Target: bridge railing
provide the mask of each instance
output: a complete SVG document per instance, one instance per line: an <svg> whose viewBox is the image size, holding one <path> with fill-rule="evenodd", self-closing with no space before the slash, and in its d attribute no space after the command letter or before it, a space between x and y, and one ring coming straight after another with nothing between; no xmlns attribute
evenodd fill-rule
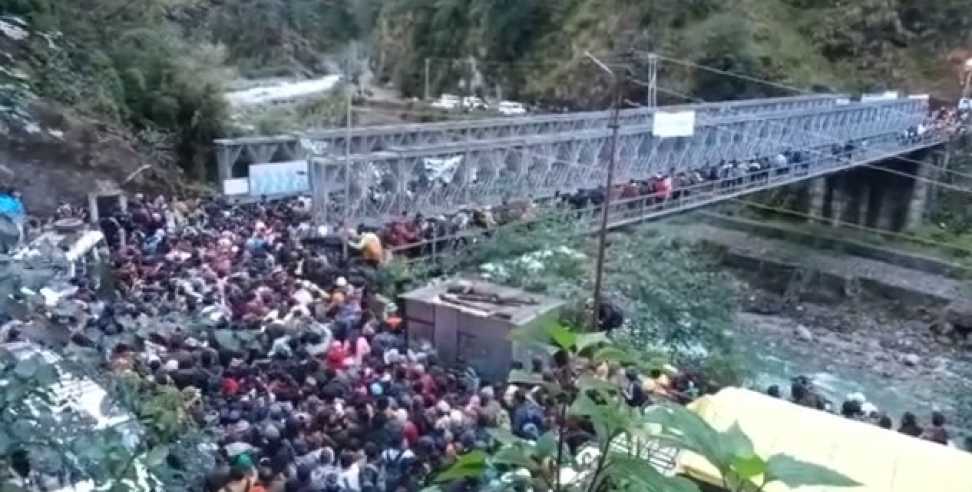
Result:
<svg viewBox="0 0 972 492"><path fill-rule="evenodd" d="M713 204L733 198L814 178L855 167L864 163L879 161L944 143L946 139L939 135L928 135L924 138L901 144L898 132L876 142L872 138L868 147L834 155L828 147L810 151L819 154L817 158L732 177L705 182L674 190L671 197L663 200L654 194L613 200L609 207L608 228L614 229ZM590 234L599 228L603 205L594 205L578 209L554 205L541 209L533 219L516 221L491 228L479 228L390 248L393 255L403 256L406 263L437 261L445 256L461 255L484 238L519 227L555 223L570 223L568 234Z"/></svg>

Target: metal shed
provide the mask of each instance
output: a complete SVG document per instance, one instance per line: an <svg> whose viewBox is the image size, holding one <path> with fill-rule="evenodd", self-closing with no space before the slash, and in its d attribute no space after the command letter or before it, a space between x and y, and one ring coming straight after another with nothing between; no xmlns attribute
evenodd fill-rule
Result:
<svg viewBox="0 0 972 492"><path fill-rule="evenodd" d="M514 361L519 361L528 366L533 351L509 339L510 331L547 317L556 317L564 301L478 280L461 279L430 285L401 295L409 341L413 345L427 340L434 347L440 360L444 365L473 367L482 378L489 381L505 380ZM458 284L465 288L465 293L452 292Z"/></svg>

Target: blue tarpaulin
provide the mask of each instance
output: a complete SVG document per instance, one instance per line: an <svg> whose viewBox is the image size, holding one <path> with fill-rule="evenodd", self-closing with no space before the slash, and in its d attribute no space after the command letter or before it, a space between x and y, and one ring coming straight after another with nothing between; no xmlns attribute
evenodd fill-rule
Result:
<svg viewBox="0 0 972 492"><path fill-rule="evenodd" d="M16 221L21 221L26 214L22 201L8 194L0 194L0 214L7 216Z"/></svg>

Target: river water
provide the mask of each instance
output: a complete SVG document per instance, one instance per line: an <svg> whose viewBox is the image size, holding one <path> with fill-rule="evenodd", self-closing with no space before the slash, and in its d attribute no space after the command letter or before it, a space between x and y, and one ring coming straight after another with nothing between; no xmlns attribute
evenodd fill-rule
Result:
<svg viewBox="0 0 972 492"><path fill-rule="evenodd" d="M842 339L815 329L813 341L802 340L792 332L795 321L777 316L764 316L745 313L740 315L734 338L742 352L750 355L752 378L749 384L754 390L764 391L771 385L778 385L783 395L788 397L791 378L807 375L824 396L833 402L834 410L838 411L842 402L852 393L861 393L881 411L890 416L896 427L905 411L918 415L920 423L928 422L931 411L942 410L950 421L953 437L971 434L958 419L959 394L969 390L969 378L964 376L972 373L972 365L968 361L935 356L915 369L899 362L874 345L868 347L866 340Z"/></svg>

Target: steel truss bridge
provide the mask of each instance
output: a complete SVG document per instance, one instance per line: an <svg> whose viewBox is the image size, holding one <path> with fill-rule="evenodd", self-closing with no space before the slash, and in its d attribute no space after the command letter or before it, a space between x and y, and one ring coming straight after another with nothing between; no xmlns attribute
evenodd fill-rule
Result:
<svg viewBox="0 0 972 492"><path fill-rule="evenodd" d="M215 140L220 180L232 177L234 166L246 163L265 163L306 159L315 155L365 154L382 151L392 151L415 146L424 147L441 144L515 137L523 137L607 128L611 115L610 111L597 111L517 117L510 117L422 124L405 124L354 128L350 132L345 129L314 131L303 134ZM796 97L749 100L720 103L670 106L664 110L695 110L700 120L731 116L772 113L834 106L850 99L846 95L811 95ZM640 108L621 111L621 126L650 127L655 109Z"/></svg>
<svg viewBox="0 0 972 492"><path fill-rule="evenodd" d="M603 111L457 122L369 127L351 130L330 130L302 135L217 142L222 176L241 158L265 163L275 156L282 160L308 159L311 185L319 221L332 222L345 218L353 222L383 222L403 214L441 215L463 208L493 206L512 199L549 197L557 193L604 186L611 145L610 112ZM658 173L693 170L733 160L742 161L794 150L804 155L804 165L789 172L774 174L751 186L713 187L678 207L693 208L756 189L777 186L899 155L942 143L933 137L917 142L900 138L905 131L927 120L928 100L910 98L856 103L843 94L806 96L625 110L621 112L615 182L644 179ZM696 111L695 133L688 137L663 138L652 135L652 123L657 112ZM858 149L849 156L835 157L831 148L851 143ZM668 204L664 213L673 213L681 209Z"/></svg>

